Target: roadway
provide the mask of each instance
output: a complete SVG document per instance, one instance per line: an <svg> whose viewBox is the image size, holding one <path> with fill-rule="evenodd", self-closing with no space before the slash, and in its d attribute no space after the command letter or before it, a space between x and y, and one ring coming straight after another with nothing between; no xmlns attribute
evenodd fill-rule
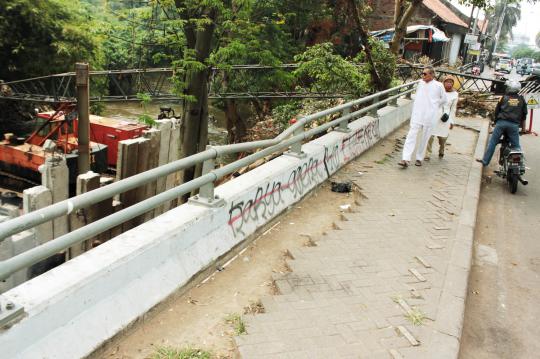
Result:
<svg viewBox="0 0 540 359"><path fill-rule="evenodd" d="M515 195L510 194L504 180L492 175L497 166L495 161L484 171L485 179L482 188L475 235L475 256L469 280L469 288L460 356L461 359L506 358L537 358L540 347L538 339L538 320L540 316L540 237L540 201L540 157L539 138L531 135L521 136L521 144L525 151L528 169L525 177L530 181L528 186L520 185ZM536 110L536 132L540 130L540 110ZM520 78L514 71L510 76L514 78Z"/></svg>

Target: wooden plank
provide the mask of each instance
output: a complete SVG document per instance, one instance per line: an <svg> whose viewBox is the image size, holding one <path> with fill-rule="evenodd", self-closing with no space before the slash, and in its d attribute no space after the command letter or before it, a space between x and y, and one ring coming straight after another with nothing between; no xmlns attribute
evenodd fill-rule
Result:
<svg viewBox="0 0 540 359"><path fill-rule="evenodd" d="M139 142L138 139L130 139L128 140L120 141L118 149L117 180L119 180L130 177L137 174L138 162L138 146ZM118 198L122 205L122 208L127 208L136 203L137 195L137 188L120 194ZM133 222L132 221L128 221L121 227L124 232L134 227Z"/></svg>
<svg viewBox="0 0 540 359"><path fill-rule="evenodd" d="M168 163L174 162L180 158L180 128L179 124L173 122L170 139L169 146L169 154ZM167 176L165 190L178 186L181 182L183 174L183 171L179 171ZM178 205L178 200L176 199L169 202L169 208L172 209Z"/></svg>
<svg viewBox="0 0 540 359"><path fill-rule="evenodd" d="M158 130L161 132L160 138L160 142L158 160L158 167L168 163L169 159L169 147L172 125L172 121L168 119L163 120L156 120ZM156 186L156 193L161 193L165 191L166 185L166 177L162 177L157 179ZM170 203L166 203L156 208L153 215L157 216L166 211L170 209Z"/></svg>
<svg viewBox="0 0 540 359"><path fill-rule="evenodd" d="M154 129L149 130L145 131L144 137L149 140L149 148L147 168L150 169L158 167L159 163L159 153L160 147L161 131ZM149 183L146 187L146 199L153 196L157 193L157 180ZM144 222L145 222L155 217L157 208L144 214Z"/></svg>

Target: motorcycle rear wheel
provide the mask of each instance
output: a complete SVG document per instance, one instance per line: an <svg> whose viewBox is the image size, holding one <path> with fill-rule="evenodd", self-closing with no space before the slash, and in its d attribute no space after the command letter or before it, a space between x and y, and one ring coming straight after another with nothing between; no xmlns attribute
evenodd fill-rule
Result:
<svg viewBox="0 0 540 359"><path fill-rule="evenodd" d="M517 190L518 182L518 176L515 174L508 173L507 178L508 183L510 192L513 194L515 194Z"/></svg>

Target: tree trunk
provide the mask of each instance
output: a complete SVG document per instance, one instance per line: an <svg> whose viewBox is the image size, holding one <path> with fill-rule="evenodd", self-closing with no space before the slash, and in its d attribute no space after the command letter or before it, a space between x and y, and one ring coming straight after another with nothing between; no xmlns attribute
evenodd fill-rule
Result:
<svg viewBox="0 0 540 359"><path fill-rule="evenodd" d="M399 55L399 52L401 41L405 38L406 34L407 25L410 19L414 14L416 10L422 2L422 0L413 0L406 9L402 13L400 9L399 16L395 16L394 22L395 24L394 36L391 42L390 46L390 50L397 56ZM401 8L401 0L395 0L400 2L400 6L396 5L396 10Z"/></svg>
<svg viewBox="0 0 540 359"><path fill-rule="evenodd" d="M186 95L194 97L196 101L186 101L183 113L183 119L181 128L182 152L182 157L187 157L205 149L208 141L208 88L209 70L206 68L202 70L189 70L187 77L187 87L185 91ZM215 9L210 9L204 12L211 21L211 23L203 27L198 29L188 26L184 28L188 47L195 50L195 58L198 62L205 63L209 56L211 48L211 43L215 27L214 22L217 16ZM193 166L184 170L183 181L185 183L195 178L196 170Z"/></svg>
<svg viewBox="0 0 540 359"><path fill-rule="evenodd" d="M236 102L234 99L229 99L225 100L226 106L227 128L229 138L229 143L243 142L247 132L247 127L244 121L239 114Z"/></svg>
<svg viewBox="0 0 540 359"><path fill-rule="evenodd" d="M370 73L374 84L378 90L384 90L385 87L381 80L374 63L372 58L371 47L368 40L368 34L364 29L361 23L358 11L355 0L349 0L349 7L362 43L364 47L364 49L369 66Z"/></svg>

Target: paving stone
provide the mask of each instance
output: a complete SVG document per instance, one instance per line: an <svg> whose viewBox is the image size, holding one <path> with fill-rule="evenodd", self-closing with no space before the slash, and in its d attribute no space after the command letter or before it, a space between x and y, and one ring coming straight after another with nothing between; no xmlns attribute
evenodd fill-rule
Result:
<svg viewBox="0 0 540 359"><path fill-rule="evenodd" d="M340 171L342 176L370 166L365 175L355 180L365 196L352 212L344 214L345 221L336 220L338 228L314 239L318 245L314 247L303 247L293 252L295 259L288 261L293 273L274 277L282 294L263 301L268 304L266 313L247 319L248 334L237 339L240 355L245 358L277 357L282 358L439 358L433 350L438 345L446 346L449 354L459 344L454 336L457 327L443 328L433 321L440 310L442 289L449 272L458 289L466 279L461 268L448 269L461 208L472 160L472 153L466 153L465 148L473 148L476 140L475 134L459 128L452 132L452 142L444 161L433 161L420 168L399 169L396 164L399 153L394 154L395 160L379 166L359 158ZM452 297L445 296L447 305L441 318L451 317L453 310L461 308L463 302L456 288ZM415 326L404 315L416 310L426 314L423 325ZM393 301L399 297L406 305L404 310ZM404 135L407 129L400 129L397 134Z"/></svg>

